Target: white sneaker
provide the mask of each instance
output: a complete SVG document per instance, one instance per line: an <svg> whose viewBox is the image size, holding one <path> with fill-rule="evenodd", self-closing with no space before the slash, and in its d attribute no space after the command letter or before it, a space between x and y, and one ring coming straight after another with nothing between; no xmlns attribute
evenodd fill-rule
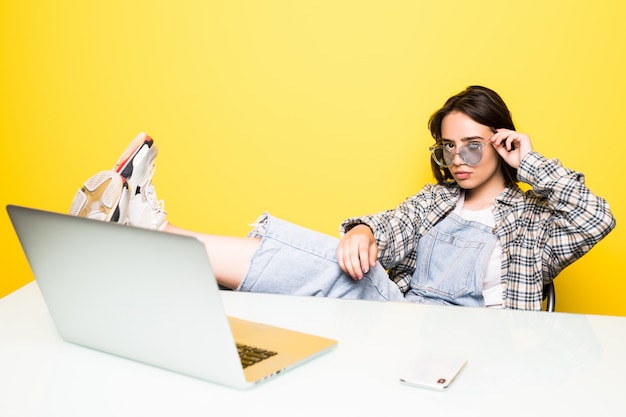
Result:
<svg viewBox="0 0 626 417"><path fill-rule="evenodd" d="M113 170L119 173L127 181L131 195L131 199L140 192L141 187L147 184L151 179L154 162L158 153L158 148L151 137L143 132L137 135L120 157L113 168Z"/></svg>
<svg viewBox="0 0 626 417"><path fill-rule="evenodd" d="M164 208L164 201L157 199L155 189L151 179L155 170L154 165L145 184L139 188L139 192L130 198L127 215L128 224L137 227L154 230L163 230L167 224L166 215Z"/></svg>
<svg viewBox="0 0 626 417"><path fill-rule="evenodd" d="M124 224L126 223L129 200L129 189L126 180L113 170L100 172L89 178L77 192L72 203L69 214L81 217Z"/></svg>

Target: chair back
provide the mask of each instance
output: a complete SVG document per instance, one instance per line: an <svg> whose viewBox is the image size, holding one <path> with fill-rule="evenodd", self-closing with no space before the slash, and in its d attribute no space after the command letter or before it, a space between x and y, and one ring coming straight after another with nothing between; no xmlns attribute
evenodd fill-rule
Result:
<svg viewBox="0 0 626 417"><path fill-rule="evenodd" d="M555 310L556 299L555 292L554 282L552 281L549 283L544 285L543 290L543 298L546 302L545 311L554 312Z"/></svg>

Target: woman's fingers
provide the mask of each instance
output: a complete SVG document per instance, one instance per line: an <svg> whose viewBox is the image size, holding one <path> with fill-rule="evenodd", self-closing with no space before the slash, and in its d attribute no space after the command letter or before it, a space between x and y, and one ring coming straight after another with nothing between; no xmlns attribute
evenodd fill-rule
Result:
<svg viewBox="0 0 626 417"><path fill-rule="evenodd" d="M365 273L369 271L370 267L375 265L378 249L375 240L371 231L368 226L361 226L359 230L355 227L343 237L340 241L337 252L337 258L340 268L354 279L361 279Z"/></svg>

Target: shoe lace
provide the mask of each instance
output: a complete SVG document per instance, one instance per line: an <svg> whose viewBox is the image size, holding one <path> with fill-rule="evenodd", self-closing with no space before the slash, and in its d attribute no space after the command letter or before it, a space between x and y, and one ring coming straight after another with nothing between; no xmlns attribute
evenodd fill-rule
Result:
<svg viewBox="0 0 626 417"><path fill-rule="evenodd" d="M147 181L145 186L143 190L144 197L150 208L157 213L161 214L161 213L165 214L164 201L157 198L155 188L152 182L152 178L156 170L156 166L153 165Z"/></svg>
<svg viewBox="0 0 626 417"><path fill-rule="evenodd" d="M160 213L165 213L164 204L164 200L157 200L155 189L152 183L148 184L145 193L146 200L150 206L151 209Z"/></svg>

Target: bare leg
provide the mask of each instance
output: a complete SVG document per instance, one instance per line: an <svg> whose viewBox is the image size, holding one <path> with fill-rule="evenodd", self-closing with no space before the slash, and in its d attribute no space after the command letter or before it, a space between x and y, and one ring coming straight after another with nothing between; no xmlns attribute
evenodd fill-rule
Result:
<svg viewBox="0 0 626 417"><path fill-rule="evenodd" d="M260 238L236 237L212 235L195 232L180 228L168 223L163 231L176 234L195 237L204 243L207 253L217 280L223 286L233 289L237 288L247 273L251 260L260 245Z"/></svg>

